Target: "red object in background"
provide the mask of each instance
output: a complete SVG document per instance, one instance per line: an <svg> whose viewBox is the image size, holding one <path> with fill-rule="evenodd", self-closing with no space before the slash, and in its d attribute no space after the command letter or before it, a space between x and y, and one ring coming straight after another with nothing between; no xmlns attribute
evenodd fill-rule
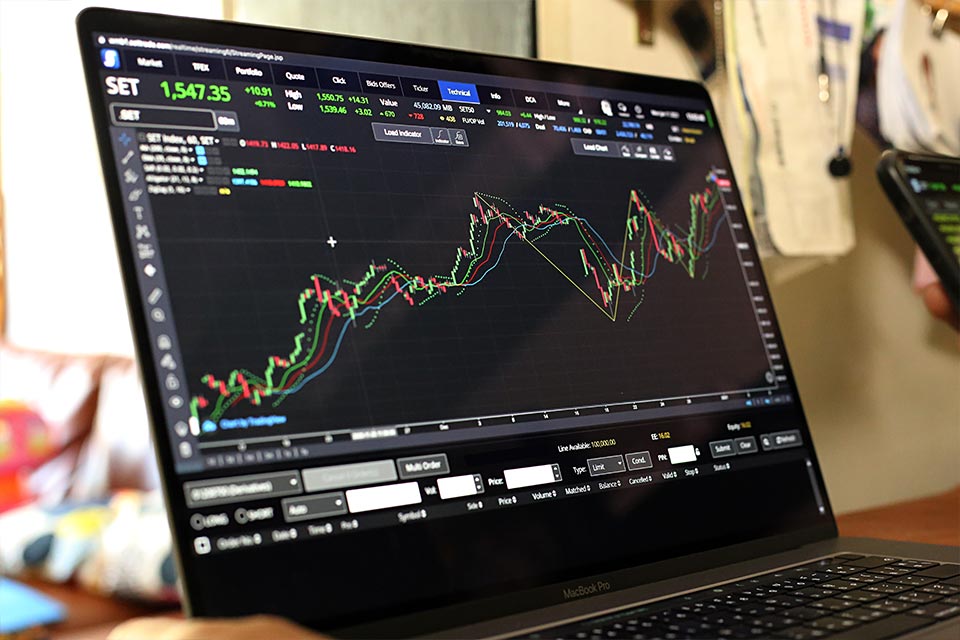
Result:
<svg viewBox="0 0 960 640"><path fill-rule="evenodd" d="M55 452L48 427L38 414L22 403L6 400L0 400L0 513L24 503L31 497L26 487L27 475L51 457Z"/></svg>

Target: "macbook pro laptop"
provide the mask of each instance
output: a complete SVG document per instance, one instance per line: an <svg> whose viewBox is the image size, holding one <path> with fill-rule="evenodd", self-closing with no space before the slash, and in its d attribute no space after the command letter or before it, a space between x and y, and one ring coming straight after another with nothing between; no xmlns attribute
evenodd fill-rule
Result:
<svg viewBox="0 0 960 640"><path fill-rule="evenodd" d="M126 291L163 480L186 612L195 616L283 615L312 628L347 637L713 638L958 637L958 549L840 538L714 108L703 86L692 82L535 61L256 26L95 9L80 14L78 30Z"/></svg>

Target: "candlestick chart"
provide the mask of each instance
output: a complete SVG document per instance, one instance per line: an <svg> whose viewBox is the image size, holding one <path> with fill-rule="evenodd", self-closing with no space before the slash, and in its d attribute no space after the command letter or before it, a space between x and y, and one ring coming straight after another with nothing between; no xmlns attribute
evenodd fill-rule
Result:
<svg viewBox="0 0 960 640"><path fill-rule="evenodd" d="M677 195L675 224L668 224L639 189L633 189L625 196L622 236L614 241L601 235L591 221L596 212L575 210L561 203L541 204L533 209L517 209L506 200L495 195L477 192L470 197L463 241L449 249L449 270L441 273L418 273L388 256L373 259L355 279L336 278L324 273L310 273L302 289L291 295L291 311L300 330L293 336L288 353L266 355L263 367L240 367L228 372L206 372L200 380L203 391L190 398L191 420L216 421L237 404L276 406L308 385L321 382L324 373L336 366L337 357L348 331L374 331L387 307L407 307L413 314L419 308L466 296L511 259L512 252L533 251L555 270L560 278L583 297L583 303L611 322L630 322L644 299L644 286L663 269L677 269L691 280L709 277L708 256L715 243L725 213L716 175L710 172L701 191Z"/></svg>

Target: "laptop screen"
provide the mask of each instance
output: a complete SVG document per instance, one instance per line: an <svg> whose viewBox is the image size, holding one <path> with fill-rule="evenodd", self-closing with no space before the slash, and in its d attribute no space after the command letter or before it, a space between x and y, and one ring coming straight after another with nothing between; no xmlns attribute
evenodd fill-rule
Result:
<svg viewBox="0 0 960 640"><path fill-rule="evenodd" d="M133 316L190 608L197 614L279 613L324 628L554 585L555 602L629 585L586 577L826 524L831 517L755 249L709 98L693 83L353 39L138 16L129 30L81 29Z"/></svg>

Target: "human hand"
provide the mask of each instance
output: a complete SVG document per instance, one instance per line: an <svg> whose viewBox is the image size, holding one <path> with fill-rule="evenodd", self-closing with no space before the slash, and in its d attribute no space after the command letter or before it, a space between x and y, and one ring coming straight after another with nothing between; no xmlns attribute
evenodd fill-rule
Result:
<svg viewBox="0 0 960 640"><path fill-rule="evenodd" d="M306 629L283 618L265 615L257 615L242 618L222 619L188 619L165 617L156 617L133 619L120 624L108 635L108 640L261 640L265 638L281 638L285 640L329 640L329 638Z"/></svg>
<svg viewBox="0 0 960 640"><path fill-rule="evenodd" d="M917 248L914 264L913 287L923 299L924 303L931 315L950 324L955 329L960 331L960 316L952 304L942 284L931 266L921 251Z"/></svg>

